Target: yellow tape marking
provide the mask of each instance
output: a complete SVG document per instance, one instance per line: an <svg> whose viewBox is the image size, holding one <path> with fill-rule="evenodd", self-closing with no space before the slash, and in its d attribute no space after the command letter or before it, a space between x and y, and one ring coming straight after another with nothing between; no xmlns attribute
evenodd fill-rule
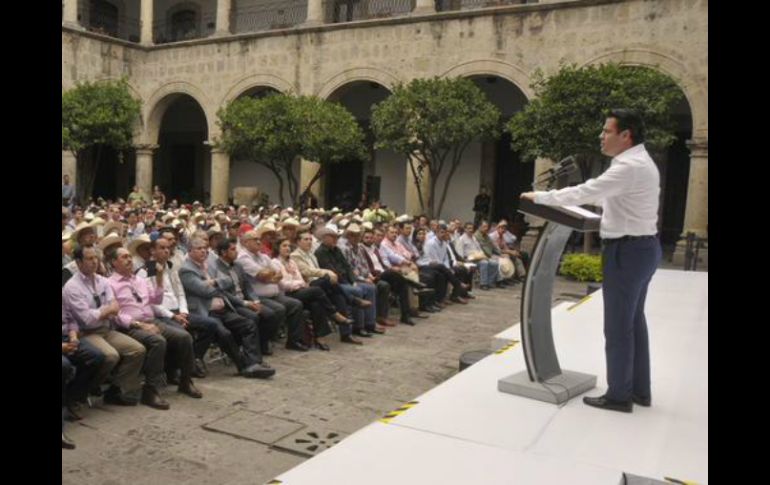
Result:
<svg viewBox="0 0 770 485"><path fill-rule="evenodd" d="M512 342L496 351L495 350L495 354L501 354L511 349L517 345L520 342L516 340L512 340Z"/></svg>
<svg viewBox="0 0 770 485"><path fill-rule="evenodd" d="M665 480L669 482L681 485L698 485L696 481L681 480L669 477L664 477L664 481Z"/></svg>
<svg viewBox="0 0 770 485"><path fill-rule="evenodd" d="M382 418L377 421L387 424L393 419L418 404L418 401L411 401L401 406L395 410L388 413Z"/></svg>
<svg viewBox="0 0 770 485"><path fill-rule="evenodd" d="M571 311L583 304L589 300L594 296L592 295L588 295L573 305L568 308L567 311Z"/></svg>

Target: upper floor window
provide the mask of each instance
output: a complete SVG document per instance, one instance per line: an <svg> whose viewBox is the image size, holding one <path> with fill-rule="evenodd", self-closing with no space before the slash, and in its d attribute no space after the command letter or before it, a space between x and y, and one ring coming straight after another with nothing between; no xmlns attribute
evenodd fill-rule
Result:
<svg viewBox="0 0 770 485"><path fill-rule="evenodd" d="M174 13L171 17L171 36L173 41L178 41L195 38L199 37L198 19L195 10L182 10Z"/></svg>
<svg viewBox="0 0 770 485"><path fill-rule="evenodd" d="M90 29L96 32L118 37L118 26L119 18L118 7L104 0L90 0Z"/></svg>

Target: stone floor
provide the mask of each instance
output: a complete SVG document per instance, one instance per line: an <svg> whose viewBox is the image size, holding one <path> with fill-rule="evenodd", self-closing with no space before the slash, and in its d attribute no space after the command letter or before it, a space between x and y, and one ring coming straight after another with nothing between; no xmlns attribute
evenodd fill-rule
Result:
<svg viewBox="0 0 770 485"><path fill-rule="evenodd" d="M159 411L143 406L126 408L99 405L84 411L85 420L66 424L67 434L78 444L75 451L62 450L62 483L67 484L229 484L261 484L302 462L309 457L444 381L457 372L460 354L470 350L488 349L492 336L519 321L521 286L512 288L475 292L478 298L467 305L453 305L412 327L402 325L388 330L386 335L366 339L363 347L341 344L336 338L326 337L332 348L331 352L314 351L303 353L278 349L268 361L277 371L276 377L267 381L246 379L232 376L233 368L220 363L211 363L209 377L195 381L205 398L197 400L178 395L171 387L163 393L171 404L171 411ZM586 285L557 278L554 300L576 300L586 292Z"/></svg>

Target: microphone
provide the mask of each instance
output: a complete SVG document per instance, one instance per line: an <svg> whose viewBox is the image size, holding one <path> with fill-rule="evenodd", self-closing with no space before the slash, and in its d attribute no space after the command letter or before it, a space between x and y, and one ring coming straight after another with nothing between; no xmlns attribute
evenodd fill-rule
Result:
<svg viewBox="0 0 770 485"><path fill-rule="evenodd" d="M551 169L543 173L551 173L548 177L537 181L537 183L546 183L549 187L560 177L571 174L577 170L576 160L575 160L574 156L568 156L557 164Z"/></svg>
<svg viewBox="0 0 770 485"><path fill-rule="evenodd" d="M547 174L549 175L546 178L538 181L540 183L550 179L554 179L562 175L565 175L571 173L575 170L576 166L576 161L574 156L570 155L560 161L551 168L543 172L536 177L539 178Z"/></svg>

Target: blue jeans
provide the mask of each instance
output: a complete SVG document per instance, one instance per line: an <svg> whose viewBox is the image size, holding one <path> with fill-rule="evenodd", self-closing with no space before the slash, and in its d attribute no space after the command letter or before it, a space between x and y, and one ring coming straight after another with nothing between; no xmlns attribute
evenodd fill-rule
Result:
<svg viewBox="0 0 770 485"><path fill-rule="evenodd" d="M369 301L373 304L368 308L360 308L351 304L351 314L355 322L355 328L371 330L375 329L376 309L376 286L372 284L363 282L356 282L355 285L341 284L339 285L350 302L354 298L361 298Z"/></svg>
<svg viewBox="0 0 770 485"><path fill-rule="evenodd" d="M619 401L630 401L632 394L645 398L651 396L649 344L644 307L649 283L661 259L660 241L656 238L620 241L605 245L603 249L603 274L604 326L608 389L605 397Z"/></svg>
<svg viewBox="0 0 770 485"><path fill-rule="evenodd" d="M480 284L486 286L491 286L495 285L499 278L499 263L490 259L485 260L481 260L476 263L478 265L480 277Z"/></svg>

